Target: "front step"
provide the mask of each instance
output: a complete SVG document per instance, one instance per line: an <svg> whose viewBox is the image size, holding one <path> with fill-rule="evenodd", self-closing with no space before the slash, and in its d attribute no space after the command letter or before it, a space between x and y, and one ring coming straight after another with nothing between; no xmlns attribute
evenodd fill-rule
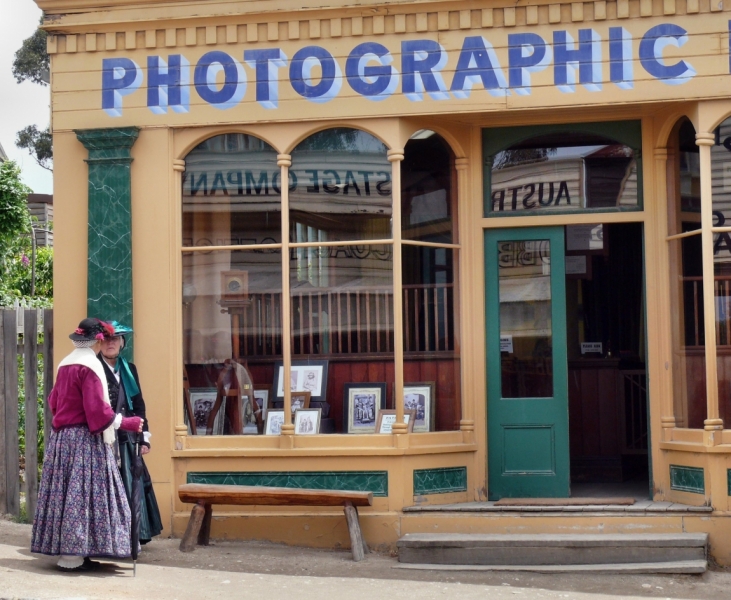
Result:
<svg viewBox="0 0 731 600"><path fill-rule="evenodd" d="M703 574L707 569L707 560L697 560L695 561L673 561L653 563L605 564L573 565L445 565L423 564L398 564L393 568L409 570L452 571L494 571L527 572L550 574L559 573L593 573L638 574Z"/></svg>
<svg viewBox="0 0 731 600"><path fill-rule="evenodd" d="M488 569L514 569L534 570L538 567L544 568L544 572L558 572L562 569L600 571L698 573L706 570L708 534L682 534L407 534L398 541L400 563L428 568L441 564L451 569L475 568Z"/></svg>

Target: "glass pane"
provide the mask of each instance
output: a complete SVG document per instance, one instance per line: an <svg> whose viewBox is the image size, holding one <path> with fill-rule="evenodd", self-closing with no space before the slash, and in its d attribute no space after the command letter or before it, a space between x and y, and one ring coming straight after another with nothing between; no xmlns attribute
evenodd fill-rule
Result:
<svg viewBox="0 0 731 600"><path fill-rule="evenodd" d="M351 246L299 248L292 251L290 263L290 290L292 306L292 361L316 359L329 361L326 402L310 404L322 409L323 425L331 427L333 432L352 433L374 433L379 410L392 406L393 356L394 349L393 324L393 254L391 245L360 245Z"/></svg>
<svg viewBox="0 0 731 600"><path fill-rule="evenodd" d="M183 246L240 245L275 243L281 242L281 208L280 169L277 165L276 151L264 141L244 134L224 134L206 140L189 153L186 158L186 170L183 176Z"/></svg>
<svg viewBox="0 0 731 600"><path fill-rule="evenodd" d="M669 242L673 355L673 397L676 426L686 428L703 428L707 412L706 394L705 353L701 236L697 235ZM668 230L671 235L701 230L699 149L695 142L695 131L691 122L686 119L676 125L668 146Z"/></svg>
<svg viewBox="0 0 731 600"><path fill-rule="evenodd" d="M458 271L458 251L450 249L403 246L403 281L404 381L417 386L418 382L435 382L432 396L434 421L430 423L428 430L442 431L458 429L461 416L461 381L459 332L460 328L459 295L454 276Z"/></svg>
<svg viewBox="0 0 731 600"><path fill-rule="evenodd" d="M639 203L637 162L633 148L602 136L575 132L565 132L531 138L509 147L492 157L491 183L491 212L553 212L557 211L637 207Z"/></svg>
<svg viewBox="0 0 731 600"><path fill-rule="evenodd" d="M281 252L278 248L259 251L224 251L187 253L183 255L183 357L190 393L191 408L194 413L198 435L205 435L209 423L212 435L233 434L261 434L266 414L269 390L273 379L273 359L282 356L281 265ZM256 405L251 402L251 395L257 396ZM221 406L215 410L218 398ZM212 411L215 417L209 421Z"/></svg>
<svg viewBox="0 0 731 600"><path fill-rule="evenodd" d="M731 421L731 233L719 233L714 235L714 258L716 335L718 370L718 387L720 416L728 428ZM713 197L713 216L714 226L727 227L731 225L731 118L724 121L716 130L716 143L711 148L712 189Z"/></svg>
<svg viewBox="0 0 731 600"><path fill-rule="evenodd" d="M553 397L552 338L550 244L549 240L531 240L527 241L506 241L498 243L498 252L500 315L500 328L502 397L509 398Z"/></svg>
<svg viewBox="0 0 731 600"><path fill-rule="evenodd" d="M402 193L402 239L447 243L451 243L455 238L453 231L453 213L456 209L457 194L453 155L450 148L440 136L428 130L420 130L405 146L404 159L401 165Z"/></svg>
<svg viewBox="0 0 731 600"><path fill-rule="evenodd" d="M363 131L345 128L334 128L314 134L299 144L292 152L292 165L290 171L290 239L294 242L317 241L343 241L391 238L392 191L391 184L391 165L387 159L387 148L380 140Z"/></svg>

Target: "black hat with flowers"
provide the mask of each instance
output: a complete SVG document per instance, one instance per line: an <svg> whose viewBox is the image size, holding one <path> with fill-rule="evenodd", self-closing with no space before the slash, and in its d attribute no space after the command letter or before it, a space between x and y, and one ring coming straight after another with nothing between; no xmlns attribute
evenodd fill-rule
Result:
<svg viewBox="0 0 731 600"><path fill-rule="evenodd" d="M95 318L86 318L80 322L78 328L68 337L74 341L86 341L103 340L105 336L114 336L114 327L108 323Z"/></svg>

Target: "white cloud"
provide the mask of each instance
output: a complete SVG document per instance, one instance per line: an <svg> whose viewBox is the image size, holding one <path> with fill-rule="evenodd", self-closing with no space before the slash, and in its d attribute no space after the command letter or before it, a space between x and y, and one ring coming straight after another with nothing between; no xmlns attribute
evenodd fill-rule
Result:
<svg viewBox="0 0 731 600"><path fill-rule="evenodd" d="M16 132L28 125L34 124L43 130L50 122L50 88L29 82L17 84L12 74L12 65L15 53L21 46L23 40L32 35L40 20L41 11L32 0L0 0L0 143L10 159L14 160L21 166L23 181L37 193L53 193L52 173L40 167L26 150L15 147Z"/></svg>

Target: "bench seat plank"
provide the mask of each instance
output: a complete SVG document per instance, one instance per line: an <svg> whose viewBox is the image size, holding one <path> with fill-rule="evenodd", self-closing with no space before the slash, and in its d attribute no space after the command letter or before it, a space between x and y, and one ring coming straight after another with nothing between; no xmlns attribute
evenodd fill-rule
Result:
<svg viewBox="0 0 731 600"><path fill-rule="evenodd" d="M242 505L297 506L344 506L348 501L354 506L372 506L372 492L340 491L291 488L227 485L184 484L178 487L180 501L187 503Z"/></svg>

